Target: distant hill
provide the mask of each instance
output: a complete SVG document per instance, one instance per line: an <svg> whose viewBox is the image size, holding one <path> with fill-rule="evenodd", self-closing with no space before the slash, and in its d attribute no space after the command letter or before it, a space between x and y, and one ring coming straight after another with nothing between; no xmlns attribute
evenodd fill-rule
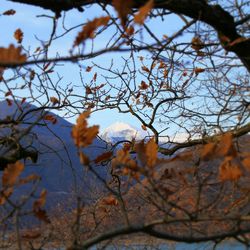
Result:
<svg viewBox="0 0 250 250"><path fill-rule="evenodd" d="M93 197L93 192L89 192L89 187L97 188L101 187L100 181L97 180L96 177L84 168L80 163L76 148L71 137L71 130L73 125L61 117L52 113L48 113L56 119L56 123L54 124L50 121L39 121L39 125L34 126L30 134L24 137L22 144L26 146L32 147L38 151L38 159L37 163L33 163L29 160L25 162L25 166L24 176L33 173L38 174L41 178L41 182L39 186L39 190L45 188L48 192L49 196L53 197L52 204L63 196L68 196L76 191L83 194L87 197L91 194ZM30 112L24 119L26 125L22 125L22 129L37 120L42 111L33 105L25 103L23 104L19 103L9 106L5 100L0 103L0 120L4 119L8 116L10 118L16 118L24 113L23 111L29 111ZM103 141L96 138L91 146L90 146L84 151L92 160L105 151L106 144ZM106 169L98 167L97 172L105 179L108 174ZM0 128L0 137L9 133L8 129L4 129ZM0 155L2 151L2 145L0 145Z"/></svg>

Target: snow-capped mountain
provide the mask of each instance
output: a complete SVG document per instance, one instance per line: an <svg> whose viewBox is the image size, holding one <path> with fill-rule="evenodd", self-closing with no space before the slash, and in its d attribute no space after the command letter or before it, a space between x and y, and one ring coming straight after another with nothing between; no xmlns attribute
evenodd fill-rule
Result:
<svg viewBox="0 0 250 250"><path fill-rule="evenodd" d="M119 141L125 140L129 140L131 141L133 139L137 140L141 140L147 136L147 135L146 131L143 131L123 122L117 122L104 129L104 130L101 135L101 138L106 141L111 143L115 143Z"/></svg>

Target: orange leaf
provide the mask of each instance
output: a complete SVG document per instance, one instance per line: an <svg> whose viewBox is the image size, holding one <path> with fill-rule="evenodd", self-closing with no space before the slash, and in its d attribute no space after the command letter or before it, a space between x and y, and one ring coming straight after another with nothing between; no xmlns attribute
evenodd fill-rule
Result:
<svg viewBox="0 0 250 250"><path fill-rule="evenodd" d="M7 48L0 47L0 62L3 63L22 63L26 61L26 56L25 54L21 54L21 47L19 47L15 48L12 44Z"/></svg>
<svg viewBox="0 0 250 250"><path fill-rule="evenodd" d="M105 161L110 160L111 156L112 158L113 153L110 151L111 152L106 152L100 155L95 159L95 163L97 164Z"/></svg>
<svg viewBox="0 0 250 250"><path fill-rule="evenodd" d="M115 197L111 196L108 197L103 199L102 202L106 205L117 206L118 205L118 201Z"/></svg>
<svg viewBox="0 0 250 250"><path fill-rule="evenodd" d="M142 70L149 73L150 71L145 65L144 67L143 65Z"/></svg>
<svg viewBox="0 0 250 250"><path fill-rule="evenodd" d="M86 72L90 72L92 69L93 68L89 66L86 68Z"/></svg>
<svg viewBox="0 0 250 250"><path fill-rule="evenodd" d="M137 14L136 14L134 18L134 22L138 24L143 25L144 22L150 11L152 10L154 1L153 0L149 0L143 7L139 8L139 10Z"/></svg>
<svg viewBox="0 0 250 250"><path fill-rule="evenodd" d="M196 76L201 73L205 71L205 69L201 68L195 68L194 71L196 75Z"/></svg>
<svg viewBox="0 0 250 250"><path fill-rule="evenodd" d="M28 176L19 180L19 184L24 184L34 181L41 179L40 178L38 175L32 174Z"/></svg>
<svg viewBox="0 0 250 250"><path fill-rule="evenodd" d="M157 158L158 150L158 145L155 143L154 138L151 138L145 146L145 150L146 162L148 166L152 168L154 165L155 167L156 162L158 157Z"/></svg>
<svg viewBox="0 0 250 250"><path fill-rule="evenodd" d="M88 127L87 120L85 120L89 117L90 113L90 110L88 110L79 115L77 122L75 126L73 126L72 132L72 136L77 147L85 147L91 144L93 140L97 135L99 131L99 126L94 126Z"/></svg>
<svg viewBox="0 0 250 250"><path fill-rule="evenodd" d="M191 42L191 46L195 51L200 52L198 51L202 49L203 47L204 49L204 44L199 37L193 37Z"/></svg>
<svg viewBox="0 0 250 250"><path fill-rule="evenodd" d="M129 151L125 148L124 148L117 151L116 156L112 161L112 166L113 168L122 167L127 167L134 170L137 169L137 165L135 161L132 159L131 159Z"/></svg>
<svg viewBox="0 0 250 250"><path fill-rule="evenodd" d="M214 143L209 143L207 144L202 148L201 157L203 160L207 161L211 159L214 155L216 148L216 144Z"/></svg>
<svg viewBox="0 0 250 250"><path fill-rule="evenodd" d="M90 162L88 157L82 152L80 152L80 156L79 154L81 164L85 165L89 165Z"/></svg>
<svg viewBox="0 0 250 250"><path fill-rule="evenodd" d="M234 146L233 143L233 137L232 133L225 133L221 138L220 142L218 146L219 149L217 153L220 156L225 156L230 155L236 157L237 155L237 151Z"/></svg>
<svg viewBox="0 0 250 250"><path fill-rule="evenodd" d="M14 37L17 41L18 43L22 43L23 37L23 33L21 29L17 29L14 33Z"/></svg>
<svg viewBox="0 0 250 250"><path fill-rule="evenodd" d="M106 26L108 23L110 19L109 15L104 17L100 17L88 22L83 28L81 32L79 32L74 42L74 47L79 45L79 44L83 42L87 39L90 38L94 38L94 34L95 30L101 26Z"/></svg>
<svg viewBox="0 0 250 250"><path fill-rule="evenodd" d="M219 179L222 181L227 181L227 180L231 181L235 181L239 179L242 175L242 172L240 166L237 164L233 163L233 159L231 156L227 156L223 162L220 166L219 173Z"/></svg>
<svg viewBox="0 0 250 250"><path fill-rule="evenodd" d="M50 220L45 210L41 209L40 209L33 211L33 212L35 216L36 217L41 221L45 222L46 223L50 223Z"/></svg>
<svg viewBox="0 0 250 250"><path fill-rule="evenodd" d="M39 232L29 231L31 232L27 232L23 234L22 233L22 237L21 235L22 239L29 240L31 240L39 238L41 235L41 233Z"/></svg>
<svg viewBox="0 0 250 250"><path fill-rule="evenodd" d="M7 189L1 192L0 197L0 205L3 205L5 203L6 199L6 198L10 197L13 192L13 188L7 188Z"/></svg>
<svg viewBox="0 0 250 250"><path fill-rule="evenodd" d="M51 101L53 105L59 104L60 103L59 100L55 97L50 97L50 101Z"/></svg>
<svg viewBox="0 0 250 250"><path fill-rule="evenodd" d="M250 156L247 156L247 157L243 159L242 163L245 169L248 169L246 170L250 171Z"/></svg>
<svg viewBox="0 0 250 250"><path fill-rule="evenodd" d="M44 117L44 121L45 120L52 122L52 124L56 124L57 123L57 119L52 115L45 115Z"/></svg>
<svg viewBox="0 0 250 250"><path fill-rule="evenodd" d="M39 210L40 209L45 205L46 201L47 192L44 188L44 190L42 190L40 196L33 204L33 211Z"/></svg>
<svg viewBox="0 0 250 250"><path fill-rule="evenodd" d="M15 10L11 9L9 10L8 10L4 12L3 11L3 15L13 15L17 12Z"/></svg>
<svg viewBox="0 0 250 250"><path fill-rule="evenodd" d="M2 177L2 185L6 187L7 186L12 186L16 183L17 179L20 175L24 169L24 167L23 163L19 162L17 162L13 164L8 164L7 168L5 168Z"/></svg>
<svg viewBox="0 0 250 250"><path fill-rule="evenodd" d="M5 93L5 97L6 97L10 95L12 95L12 91L9 91Z"/></svg>
<svg viewBox="0 0 250 250"><path fill-rule="evenodd" d="M118 14L119 19L120 18L122 26L125 27L127 22L127 17L130 12L131 12L132 8L133 1L131 0L125 0L127 1L119 0L112 0L112 4Z"/></svg>
<svg viewBox="0 0 250 250"><path fill-rule="evenodd" d="M145 81L141 81L141 85L139 87L140 89L145 90L149 87L148 83L147 85Z"/></svg>

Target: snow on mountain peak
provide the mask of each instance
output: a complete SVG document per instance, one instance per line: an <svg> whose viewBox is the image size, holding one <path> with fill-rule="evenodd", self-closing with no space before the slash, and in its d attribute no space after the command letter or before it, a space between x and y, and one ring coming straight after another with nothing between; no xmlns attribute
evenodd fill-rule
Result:
<svg viewBox="0 0 250 250"><path fill-rule="evenodd" d="M143 131L136 128L126 123L122 122L116 122L105 129L101 135L101 138L108 142L110 142L114 143L121 140L130 140L134 139L139 140L143 139L147 134Z"/></svg>

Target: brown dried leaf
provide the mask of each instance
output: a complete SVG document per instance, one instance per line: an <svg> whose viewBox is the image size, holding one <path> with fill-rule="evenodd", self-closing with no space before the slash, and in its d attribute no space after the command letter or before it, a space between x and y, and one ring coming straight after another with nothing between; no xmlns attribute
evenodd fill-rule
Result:
<svg viewBox="0 0 250 250"><path fill-rule="evenodd" d="M72 136L77 147L85 147L91 144L93 140L97 135L99 131L99 126L94 126L88 127L87 120L85 120L89 117L90 113L90 110L88 110L79 115L77 122L75 126L73 126L72 132Z"/></svg>
<svg viewBox="0 0 250 250"><path fill-rule="evenodd" d="M4 12L3 11L3 15L9 15L7 16L12 15L13 15L17 12L15 10L11 9L8 10Z"/></svg>
<svg viewBox="0 0 250 250"><path fill-rule="evenodd" d="M195 72L196 76L205 71L206 70L202 68L198 68L198 67L194 69L194 74Z"/></svg>
<svg viewBox="0 0 250 250"><path fill-rule="evenodd" d="M41 191L40 196L35 202L34 200L33 207L33 211L35 211L39 210L45 205L46 201L47 192L45 189Z"/></svg>
<svg viewBox="0 0 250 250"><path fill-rule="evenodd" d="M233 141L233 137L232 133L225 133L221 138L220 142L218 146L218 150L217 154L220 156L226 156L230 155L234 157L238 156L237 155L237 151L234 146Z"/></svg>
<svg viewBox="0 0 250 250"><path fill-rule="evenodd" d="M59 104L60 103L58 99L59 98L54 97L50 97L50 101L51 101L53 105Z"/></svg>
<svg viewBox="0 0 250 250"><path fill-rule="evenodd" d="M199 52L200 50L204 48L204 44L199 37L193 37L191 42L191 46L195 51Z"/></svg>
<svg viewBox="0 0 250 250"><path fill-rule="evenodd" d="M242 163L245 169L248 169L246 170L250 171L250 156L248 156L242 160Z"/></svg>
<svg viewBox="0 0 250 250"><path fill-rule="evenodd" d="M129 13L130 15L132 8L133 0L125 0L127 1L119 0L112 0L112 4L118 15L121 21L121 25L124 27L125 27L127 22L127 17Z"/></svg>
<svg viewBox="0 0 250 250"><path fill-rule="evenodd" d="M226 156L222 164L220 165L219 172L219 179L222 181L228 181L226 180L233 181L237 181L242 175L243 174L239 165L234 163L233 161L233 157L229 156Z"/></svg>
<svg viewBox="0 0 250 250"><path fill-rule="evenodd" d="M202 160L207 161L213 158L215 153L216 148L216 144L214 143L209 143L207 144L202 148L201 157Z"/></svg>
<svg viewBox="0 0 250 250"><path fill-rule="evenodd" d="M10 197L13 192L13 188L8 188L6 189L0 193L0 205L2 205L6 202L6 198Z"/></svg>
<svg viewBox="0 0 250 250"><path fill-rule="evenodd" d="M100 155L95 159L95 163L97 164L105 161L110 160L111 156L112 158L113 152L109 151L110 152L106 152Z"/></svg>
<svg viewBox="0 0 250 250"><path fill-rule="evenodd" d="M17 162L13 164L8 164L7 168L5 168L2 177L2 185L5 187L9 186L13 186L16 182L18 178L24 169L24 164L18 161L19 162Z"/></svg>
<svg viewBox="0 0 250 250"><path fill-rule="evenodd" d="M41 209L40 209L33 211L33 212L35 216L36 217L41 221L42 221L48 224L50 223L50 220L45 210Z"/></svg>
<svg viewBox="0 0 250 250"><path fill-rule="evenodd" d="M80 156L79 154L81 164L85 165L85 166L89 165L90 161L88 157L82 152L80 152Z"/></svg>
<svg viewBox="0 0 250 250"><path fill-rule="evenodd" d="M31 231L24 233L21 235L22 239L27 240L33 240L39 238L41 236L41 232L38 232Z"/></svg>
<svg viewBox="0 0 250 250"><path fill-rule="evenodd" d="M14 32L14 37L17 41L18 43L22 43L23 37L23 33L21 29L20 28L18 29Z"/></svg>
<svg viewBox="0 0 250 250"><path fill-rule="evenodd" d="M109 16L105 16L103 17L95 18L94 20L90 21L84 26L83 27L82 31L78 33L78 34L74 42L74 43L73 47L77 46L83 42L87 39L90 38L94 38L94 34L97 28L98 28L101 26L106 26L108 23L110 19L110 17Z"/></svg>
<svg viewBox="0 0 250 250"><path fill-rule="evenodd" d="M158 147L159 146L155 143L154 138L151 138L145 146L145 153L146 161L147 165L151 168L154 167L157 161Z"/></svg>
<svg viewBox="0 0 250 250"><path fill-rule="evenodd" d="M28 176L19 180L19 184L24 184L35 181L40 179L40 177L39 176L35 174L32 174Z"/></svg>
<svg viewBox="0 0 250 250"><path fill-rule="evenodd" d="M53 115L45 115L44 117L44 121L45 120L52 122L52 124L56 124L57 122L56 116L55 118Z"/></svg>
<svg viewBox="0 0 250 250"><path fill-rule="evenodd" d="M147 85L145 81L141 81L141 85L138 87L142 90L146 90L149 86L148 83Z"/></svg>
<svg viewBox="0 0 250 250"><path fill-rule="evenodd" d="M154 2L153 0L149 0L145 5L140 8L139 9L138 13L134 16L134 22L138 24L143 25L146 18L149 14L153 7Z"/></svg>
<svg viewBox="0 0 250 250"><path fill-rule="evenodd" d="M22 63L26 61L26 59L27 59L25 54L21 54L21 47L19 47L15 48L12 44L7 48L0 47L0 62L3 63Z"/></svg>
<svg viewBox="0 0 250 250"><path fill-rule="evenodd" d="M122 167L126 167L135 170L137 169L137 166L136 162L132 159L131 159L129 151L125 148L118 150L116 155L114 159L112 161L112 166L113 168Z"/></svg>
<svg viewBox="0 0 250 250"><path fill-rule="evenodd" d="M102 201L104 205L117 206L118 205L118 201L115 197L111 196L104 198Z"/></svg>

